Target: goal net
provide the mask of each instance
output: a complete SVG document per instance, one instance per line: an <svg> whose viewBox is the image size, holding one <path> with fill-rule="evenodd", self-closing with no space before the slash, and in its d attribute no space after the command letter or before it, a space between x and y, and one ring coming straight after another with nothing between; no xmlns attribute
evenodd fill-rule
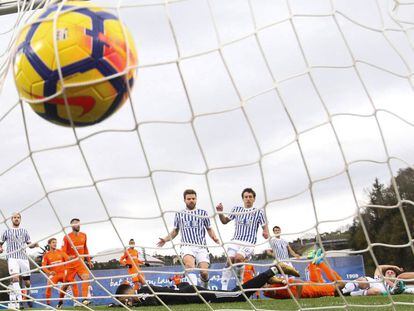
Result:
<svg viewBox="0 0 414 311"><path fill-rule="evenodd" d="M232 224L222 225L215 207L222 202L226 216L233 206L243 204L240 197L242 189L250 187L258 193L254 207L263 209L273 238L272 226L281 226L283 236L303 257L291 261L296 268L308 264L306 253L315 247L321 247L331 266L339 269L341 263L357 257L360 269L345 271L341 278L351 281L366 274L372 277L376 266L383 264L403 266L405 270L414 269L412 235L414 194L412 190L414 149L411 139L414 123L414 3L410 1L372 0L309 1L305 0L176 0L93 0L94 4L114 13L133 34L139 58L137 79L125 105L105 122L82 128L61 127L41 119L19 97L14 82L12 65L14 44L19 31L39 11L51 5L53 1L23 1L0 0L0 194L1 233L11 226L11 213L19 211L32 240L43 246L54 236L60 248L64 236L71 232L70 219L79 218L95 268L90 271L90 310L99 304L120 303L115 297L116 286L129 279L126 269L113 269L132 237L143 259L149 263L143 270L148 283L166 286L174 274L188 275L180 256L180 237L160 248L155 244L172 230L175 213L185 208L181 194L188 188L197 190L197 206L206 210L220 243L216 244L206 236L213 265L209 268L211 290L220 289L220 278L234 231ZM30 256L32 287L24 296L39 308L46 308L47 275L40 269L39 248L27 250ZM386 292L382 299L365 301L339 294L334 303L341 308L373 304L392 307L413 303ZM259 272L268 269L274 258L264 252L271 247L259 230L255 253L251 261ZM7 308L12 287L6 260L2 260L0 306ZM278 300L265 301L249 299L241 307L248 309L284 309ZM292 295L291 307L305 309L310 306ZM70 291L64 298L65 306L73 306L75 298ZM57 304L60 284L53 289L52 306ZM203 300L205 309L223 309L227 306L210 304ZM310 307L330 308L330 303ZM161 303L166 310L173 307Z"/></svg>

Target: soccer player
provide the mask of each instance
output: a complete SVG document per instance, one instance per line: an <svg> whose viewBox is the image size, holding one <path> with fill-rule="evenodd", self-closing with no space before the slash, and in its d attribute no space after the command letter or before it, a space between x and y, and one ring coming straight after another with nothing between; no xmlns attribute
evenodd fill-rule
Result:
<svg viewBox="0 0 414 311"><path fill-rule="evenodd" d="M253 279L256 275L256 271L253 265L251 264L247 264L244 266L243 279L243 284L248 282L249 280ZM255 296L257 300L259 298L259 294L257 291L254 296Z"/></svg>
<svg viewBox="0 0 414 311"><path fill-rule="evenodd" d="M62 251L68 255L70 260L77 259L67 264L67 275L66 282L74 282L76 275L82 280L85 281L89 280L89 271L84 262L85 258L90 269L94 268L89 255L87 244L87 238L86 234L80 231L80 220L77 218L73 218L70 222L72 228L72 232L66 235L63 240ZM88 293L88 282L83 282L81 285L83 301L81 302L85 305L89 305L90 301L87 299ZM75 297L79 297L78 284L72 284L72 290Z"/></svg>
<svg viewBox="0 0 414 311"><path fill-rule="evenodd" d="M120 264L128 267L128 272L132 277L132 281L134 284L134 290L138 290L141 286L141 285L145 285L145 279L141 271L140 266L145 263L139 259L139 254L135 247L135 243L134 239L130 239L129 244L129 248L125 251L123 255L120 259Z"/></svg>
<svg viewBox="0 0 414 311"><path fill-rule="evenodd" d="M265 252L269 255L273 255L277 261L283 262L292 265L292 264L289 258L289 254L293 256L298 259L301 256L295 252L291 247L288 242L280 237L281 233L281 229L278 225L273 227L273 232L275 236L270 239L269 243L272 249Z"/></svg>
<svg viewBox="0 0 414 311"><path fill-rule="evenodd" d="M275 299L288 299L292 297L287 288L280 288L282 287L286 287L287 282L289 283L288 287L295 298L316 298L328 296L335 296L338 294L335 288L341 289L345 286L345 282L341 282L342 279L337 272L327 266L322 260L319 260L314 263L309 264L308 268L310 275L310 283L299 279L293 279L291 278L287 280L283 278L272 278L268 281L269 285L265 286L268 290L264 291L264 296ZM327 279L331 282L337 282L337 286L330 284L321 285L321 283L325 283L322 276L322 272L325 274ZM269 290L273 288L276 290Z"/></svg>
<svg viewBox="0 0 414 311"><path fill-rule="evenodd" d="M197 195L195 191L191 189L186 189L183 194L184 200L186 207L185 209L175 214L174 227L172 231L164 238L160 238L157 244L158 248L164 246L167 241L170 241L176 237L180 231L181 235L181 254L183 262L187 271L190 270L188 277L193 285L197 285L197 277L193 270L197 265L200 269L200 276L201 284L204 288L208 288L209 277L208 273L208 269L210 262L209 253L206 242L205 234L206 230L210 237L215 243L219 244L219 240L211 226L209 217L207 211L196 208L197 199Z"/></svg>
<svg viewBox="0 0 414 311"><path fill-rule="evenodd" d="M48 240L49 250L43 256L42 263L42 267L43 271L47 274L49 278L47 283L48 287L46 289L46 301L47 305L50 305L50 300L52 291L52 287L60 282L66 282L66 269L65 262L69 261L69 257L66 253L59 249L57 249L57 241L54 237ZM63 300L62 300L65 295L65 291L61 290L59 294L60 299L56 308L60 309L63 304ZM52 266L53 267L47 267Z"/></svg>
<svg viewBox="0 0 414 311"><path fill-rule="evenodd" d="M209 303L242 302L247 300L238 286L230 291L225 291L209 290L199 286L185 285L181 284L180 288L175 288L156 286L152 285L141 288L136 295L134 290L128 284L121 284L117 289L115 295L119 301L130 306L145 306L160 305L159 300L154 296L152 291L154 291L160 300L167 305L180 304L203 303L202 298ZM244 290L244 294L249 297L259 288L265 285L272 276L281 273L290 274L299 277L299 273L292 267L280 263L279 266L274 266L245 283L241 285ZM200 291L198 296L196 290Z"/></svg>
<svg viewBox="0 0 414 311"><path fill-rule="evenodd" d="M170 281L172 282L174 286L178 286L182 283L183 275L181 274L176 274L169 278L169 282Z"/></svg>
<svg viewBox="0 0 414 311"><path fill-rule="evenodd" d="M402 271L400 267L389 265L381 265L376 268L374 274L374 278L366 276L358 278L353 282L347 283L342 291L344 295L359 296L386 295L387 292L391 294L412 293L411 289L407 289L404 282L400 279L397 278L397 274Z"/></svg>
<svg viewBox="0 0 414 311"><path fill-rule="evenodd" d="M11 221L12 219L12 227L4 231L1 237L0 244L0 253L3 253L3 244L6 243L7 247L6 249L7 255L6 255L9 273L11 277L11 286L13 289L10 293L10 300L15 302L14 303L17 309L22 301L22 293L20 285L20 275L22 278L26 288L30 288L30 267L28 257L26 253L26 246L30 248L39 247L38 243L32 243L27 230L20 227L21 219L21 214L16 212L12 214ZM32 307L32 301L28 302L29 307ZM30 296L30 291L27 290L26 295Z"/></svg>
<svg viewBox="0 0 414 311"><path fill-rule="evenodd" d="M222 274L222 290L227 290L229 281L233 272L228 267L232 264L240 264L250 259L253 253L257 238L258 227L261 226L263 230L263 237L267 240L269 236L268 227L265 220L264 212L254 207L253 206L256 198L256 194L254 190L250 188L247 188L243 190L241 195L243 200L244 206L234 206L229 216L226 216L222 213L224 208L221 202L216 207L220 220L224 224L226 224L233 220L235 221L235 231L232 241L233 243L228 246L227 253L230 262L227 262L226 267ZM243 267L242 265L237 265L235 269L239 282L241 282Z"/></svg>

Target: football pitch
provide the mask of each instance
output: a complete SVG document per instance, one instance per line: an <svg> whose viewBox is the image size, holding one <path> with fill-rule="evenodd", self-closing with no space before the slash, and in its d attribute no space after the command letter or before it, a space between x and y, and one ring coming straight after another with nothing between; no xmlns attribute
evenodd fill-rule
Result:
<svg viewBox="0 0 414 311"><path fill-rule="evenodd" d="M328 297L308 299L303 299L299 300L299 305L290 299L284 300L271 300L269 299L251 300L252 305L257 309L262 310L297 310L309 308L316 308L320 307L331 310L364 310L368 309L373 310L399 310L397 311L413 310L414 295L399 295L397 296L392 296L394 303L394 307L388 297L379 296L363 297L347 297L348 306L345 305L344 300L338 297ZM233 310L238 309L251 310L255 309L249 303L243 302L238 303L217 303L211 304L212 309L217 310ZM203 304L188 304L186 305L176 305L170 306L171 310L177 311L198 310L196 311L212 310ZM140 309L147 311L156 311L167 310L162 306L154 307L140 307ZM123 308L110 308L103 306L93 306L93 310L126 310ZM73 307L65 310L75 310ZM405 304L412 304L410 305L403 305ZM75 308L78 310L81 308Z"/></svg>

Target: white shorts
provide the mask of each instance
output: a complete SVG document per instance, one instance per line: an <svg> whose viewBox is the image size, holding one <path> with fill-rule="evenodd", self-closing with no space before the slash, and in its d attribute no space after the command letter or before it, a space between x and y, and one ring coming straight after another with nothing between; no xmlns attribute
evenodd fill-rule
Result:
<svg viewBox="0 0 414 311"><path fill-rule="evenodd" d="M249 244L245 242L234 240L233 241L241 244L230 244L227 249L227 253L228 257L235 257L236 253L242 255L245 259L250 260L254 252L254 247L256 247L252 244Z"/></svg>
<svg viewBox="0 0 414 311"><path fill-rule="evenodd" d="M196 262L196 266L197 265L202 262L210 263L209 251L206 247L192 246L181 246L181 257L184 258L184 256L189 255L195 258Z"/></svg>
<svg viewBox="0 0 414 311"><path fill-rule="evenodd" d="M7 260L8 264L9 275L19 274L22 276L30 276L30 267L29 260L27 259L20 259L10 258Z"/></svg>

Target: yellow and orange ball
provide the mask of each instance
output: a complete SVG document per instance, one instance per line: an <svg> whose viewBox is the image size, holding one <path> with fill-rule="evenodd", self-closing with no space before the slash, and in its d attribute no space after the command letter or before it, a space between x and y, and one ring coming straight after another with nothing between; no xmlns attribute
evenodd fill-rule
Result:
<svg viewBox="0 0 414 311"><path fill-rule="evenodd" d="M14 62L14 72L17 88L22 100L28 102L31 107L39 116L53 123L65 126L70 126L72 121L74 126L86 126L98 123L106 119L121 107L128 95L128 91L133 85L136 73L137 55L132 36L115 15L103 9L78 1L72 1L62 6L54 5L46 9L31 23L23 28L17 40L17 47ZM56 18L56 26L53 25Z"/></svg>

